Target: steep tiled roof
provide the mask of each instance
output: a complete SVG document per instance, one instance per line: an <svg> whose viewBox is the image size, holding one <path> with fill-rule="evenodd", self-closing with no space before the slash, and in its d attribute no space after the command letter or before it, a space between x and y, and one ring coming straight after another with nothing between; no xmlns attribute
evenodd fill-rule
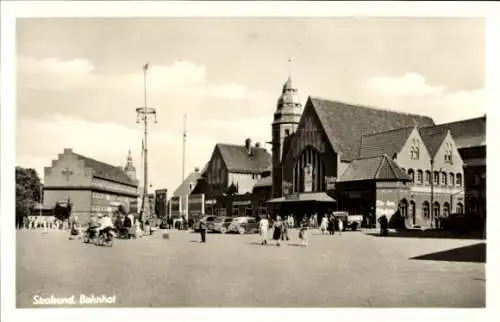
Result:
<svg viewBox="0 0 500 322"><path fill-rule="evenodd" d="M263 148L259 148L252 146L251 151L253 152L249 155L245 146L243 145L235 145L218 143L217 146L229 171L233 172L248 173L262 173L263 171L270 170L272 166L272 161L271 154Z"/></svg>
<svg viewBox="0 0 500 322"><path fill-rule="evenodd" d="M135 182L125 173L121 167L114 166L100 161L77 154L73 152L75 156L84 161L84 166L92 169L94 177L100 178L117 182L133 186L138 186L137 182Z"/></svg>
<svg viewBox="0 0 500 322"><path fill-rule="evenodd" d="M341 159L349 161L354 159L358 156L361 138L362 135L370 134L394 129L417 126L433 126L434 122L430 117L404 113L348 104L317 98L309 97L306 108L308 104L312 104L325 130L327 136L334 150L340 153Z"/></svg>
<svg viewBox="0 0 500 322"><path fill-rule="evenodd" d="M486 146L486 116L448 123L441 124L434 126L425 128L426 133L432 134L433 133L440 133L449 130L458 148L465 148L479 146Z"/></svg>
<svg viewBox="0 0 500 322"><path fill-rule="evenodd" d="M420 130L419 128L420 135L431 157L434 157L438 151L444 140L448 132L449 131L445 129L441 129L441 131L437 131L433 130L432 131L428 131L429 128L421 128Z"/></svg>
<svg viewBox="0 0 500 322"><path fill-rule="evenodd" d="M259 181L258 180L255 184L253 188L264 187L268 186L272 186L272 176L262 177Z"/></svg>
<svg viewBox="0 0 500 322"><path fill-rule="evenodd" d="M343 173L338 181L341 182L354 181L375 180L379 181L410 180L410 178L393 160L386 155L371 158L357 159L352 161Z"/></svg>
<svg viewBox="0 0 500 322"><path fill-rule="evenodd" d="M359 158L368 158L380 156L385 154L392 157L395 154L400 152L414 128L415 127L406 127L408 128L403 128L376 133L362 136L359 154Z"/></svg>
<svg viewBox="0 0 500 322"><path fill-rule="evenodd" d="M191 193L191 191L195 189L196 185L198 184L198 180L203 174L206 170L207 166L206 164L203 169L199 171L192 171L185 179L174 191L172 195L177 197L181 196L185 196ZM190 191L190 184L193 183L193 184Z"/></svg>

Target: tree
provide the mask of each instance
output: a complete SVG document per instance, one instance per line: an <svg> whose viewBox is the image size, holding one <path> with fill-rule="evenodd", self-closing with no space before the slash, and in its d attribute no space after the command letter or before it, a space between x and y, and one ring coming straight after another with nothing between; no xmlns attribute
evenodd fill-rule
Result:
<svg viewBox="0 0 500 322"><path fill-rule="evenodd" d="M16 226L18 226L22 223L24 218L30 215L33 211L36 202L42 203L42 197L40 193L41 181L35 169L29 168L17 167L16 169Z"/></svg>

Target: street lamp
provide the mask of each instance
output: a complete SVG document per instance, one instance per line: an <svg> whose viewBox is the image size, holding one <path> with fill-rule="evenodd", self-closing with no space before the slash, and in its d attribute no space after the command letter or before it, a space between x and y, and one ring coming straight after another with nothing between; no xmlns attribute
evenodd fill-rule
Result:
<svg viewBox="0 0 500 322"><path fill-rule="evenodd" d="M140 107L136 108L137 118L136 123L144 123L144 143L143 147L144 157L144 181L141 211L142 215L140 219L143 224L151 215L151 211L149 203L148 188L148 143L147 139L148 129L148 120L153 117L156 124L157 122L156 108L148 107L147 102L147 72L149 68L149 63L146 63L143 68L144 74L144 107Z"/></svg>

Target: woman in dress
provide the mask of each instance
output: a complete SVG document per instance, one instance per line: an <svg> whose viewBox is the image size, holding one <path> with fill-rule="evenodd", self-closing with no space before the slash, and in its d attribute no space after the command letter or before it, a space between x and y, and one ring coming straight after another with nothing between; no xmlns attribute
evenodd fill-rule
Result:
<svg viewBox="0 0 500 322"><path fill-rule="evenodd" d="M279 216L277 216L276 220L273 225L274 229L273 235L273 239L276 241L276 245L279 246L280 246L280 240L282 236L282 227L281 217Z"/></svg>
<svg viewBox="0 0 500 322"><path fill-rule="evenodd" d="M304 217L300 225L299 235L299 239L303 240L302 241L302 245L306 248L308 244L307 239L308 221L305 217Z"/></svg>
<svg viewBox="0 0 500 322"><path fill-rule="evenodd" d="M328 216L329 215L325 214L322 219L321 222L320 228L322 235L324 235L328 228Z"/></svg>

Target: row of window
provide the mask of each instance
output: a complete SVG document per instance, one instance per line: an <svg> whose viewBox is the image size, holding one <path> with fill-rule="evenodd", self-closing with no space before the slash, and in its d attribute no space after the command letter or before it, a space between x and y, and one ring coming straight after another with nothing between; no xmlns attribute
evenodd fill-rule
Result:
<svg viewBox="0 0 500 322"><path fill-rule="evenodd" d="M108 189L112 189L116 191L120 191L130 193L136 193L137 189L134 187L132 187L116 183L98 179L93 178L95 179L92 179L92 185L94 186L103 188Z"/></svg>
<svg viewBox="0 0 500 322"><path fill-rule="evenodd" d="M463 182L462 181L462 174L460 173L455 174L451 172L450 173L434 171L433 176L433 185L451 186L462 187ZM431 171L427 170L425 172L425 182L424 179L424 172L420 169L416 171L416 177L414 169L408 169L407 173L411 178L411 182L421 185L423 184L430 185L431 183ZM405 172L407 171L403 168L402 168Z"/></svg>
<svg viewBox="0 0 500 322"><path fill-rule="evenodd" d="M101 193L93 192L92 193L92 197L93 199L104 200L114 201L125 202L129 200L129 198L121 196L114 195Z"/></svg>
<svg viewBox="0 0 500 322"><path fill-rule="evenodd" d="M411 215L415 214L416 209L416 205L414 201L410 201L409 204L406 199L401 201L399 206L401 214L403 217L407 218ZM448 202L444 202L441 209L440 203L436 201L433 205L432 209L434 217L444 216L445 217L449 215L451 211L450 205ZM427 200L422 203L422 211L423 215L426 219L430 218L430 204ZM457 203L456 208L456 213L463 213L464 207L462 203Z"/></svg>

